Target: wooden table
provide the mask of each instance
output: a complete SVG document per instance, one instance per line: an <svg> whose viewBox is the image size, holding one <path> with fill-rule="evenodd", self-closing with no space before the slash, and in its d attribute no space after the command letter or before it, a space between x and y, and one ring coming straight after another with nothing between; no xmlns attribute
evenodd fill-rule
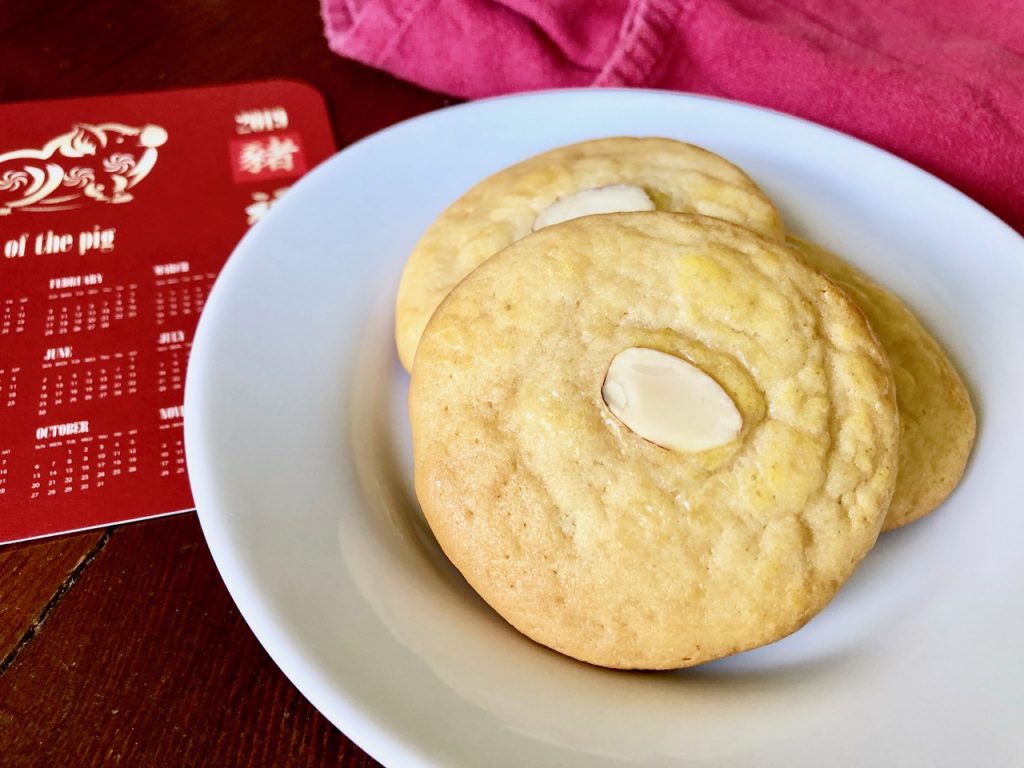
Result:
<svg viewBox="0 0 1024 768"><path fill-rule="evenodd" d="M276 668L242 620L215 570L194 513L32 543L0 547L0 766L16 766L365 766L378 765L319 714ZM31 2L0 0L0 102L149 90L285 76L302 79L319 88L326 97L340 147L403 118L443 106L446 99L337 57L326 48L316 0L175 0L165 3L119 0Z"/></svg>

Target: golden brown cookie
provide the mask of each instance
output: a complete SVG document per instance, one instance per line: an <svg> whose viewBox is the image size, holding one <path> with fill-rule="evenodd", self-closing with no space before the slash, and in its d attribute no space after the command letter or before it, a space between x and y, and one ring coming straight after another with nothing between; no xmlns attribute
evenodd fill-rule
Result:
<svg viewBox="0 0 1024 768"><path fill-rule="evenodd" d="M481 596L515 627L540 643L587 662L617 668L672 668L689 666L771 642L796 630L824 607L873 545L882 524L896 478L898 420L889 363L861 313L839 289L796 257L786 246L717 219L664 212L583 217L525 237L480 266L453 290L430 320L417 352L409 397L417 497L443 550ZM675 420L683 401L657 401L667 371L673 391L692 393L711 412L703 445L680 428L673 448L651 419Z"/></svg>
<svg viewBox="0 0 1024 768"><path fill-rule="evenodd" d="M781 219L773 204L741 169L719 156L695 146L663 138L605 138L562 147L531 158L483 180L451 205L429 228L412 253L401 278L396 305L396 339L401 363L410 371L418 340L431 314L451 288L488 257L545 224L589 211L601 213L623 210L656 210L697 213L722 218L782 241L784 235Z"/></svg>
<svg viewBox="0 0 1024 768"><path fill-rule="evenodd" d="M815 268L821 271L847 293L864 312L888 356L894 375L900 420L899 471L893 497L883 530L891 530L907 524L931 512L951 493L961 478L975 438L976 420L968 392L957 371L940 346L900 299L838 256L817 245L790 235L787 240Z"/></svg>

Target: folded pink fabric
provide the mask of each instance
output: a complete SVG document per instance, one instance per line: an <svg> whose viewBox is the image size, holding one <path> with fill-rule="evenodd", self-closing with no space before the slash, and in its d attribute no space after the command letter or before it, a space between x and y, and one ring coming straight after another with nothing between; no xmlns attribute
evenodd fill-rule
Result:
<svg viewBox="0 0 1024 768"><path fill-rule="evenodd" d="M646 86L722 96L788 112L838 129L896 153L949 181L1024 233L1024 12L1019 0L321 0L327 38L334 51L430 89L466 98L558 86Z"/></svg>

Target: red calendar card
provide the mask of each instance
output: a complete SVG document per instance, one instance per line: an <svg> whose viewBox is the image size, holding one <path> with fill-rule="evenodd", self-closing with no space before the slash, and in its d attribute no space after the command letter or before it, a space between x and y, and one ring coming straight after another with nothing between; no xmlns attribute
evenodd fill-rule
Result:
<svg viewBox="0 0 1024 768"><path fill-rule="evenodd" d="M335 147L323 100L310 86L283 80L219 87L72 100L0 105L0 543L193 509L183 455L182 406L185 369L196 321L218 272L241 235L306 171L330 155Z"/></svg>

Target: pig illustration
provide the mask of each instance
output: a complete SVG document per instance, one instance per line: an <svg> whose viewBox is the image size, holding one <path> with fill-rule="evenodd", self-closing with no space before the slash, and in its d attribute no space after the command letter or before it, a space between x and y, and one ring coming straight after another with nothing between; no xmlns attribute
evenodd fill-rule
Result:
<svg viewBox="0 0 1024 768"><path fill-rule="evenodd" d="M129 202L134 197L128 191L139 183L155 165L159 148L167 142L168 132L160 126L151 124L137 127L112 122L97 124L77 124L69 131L51 140L41 149L26 149L0 154L0 216L8 215L16 209L35 211L69 209L94 202L115 204Z"/></svg>

